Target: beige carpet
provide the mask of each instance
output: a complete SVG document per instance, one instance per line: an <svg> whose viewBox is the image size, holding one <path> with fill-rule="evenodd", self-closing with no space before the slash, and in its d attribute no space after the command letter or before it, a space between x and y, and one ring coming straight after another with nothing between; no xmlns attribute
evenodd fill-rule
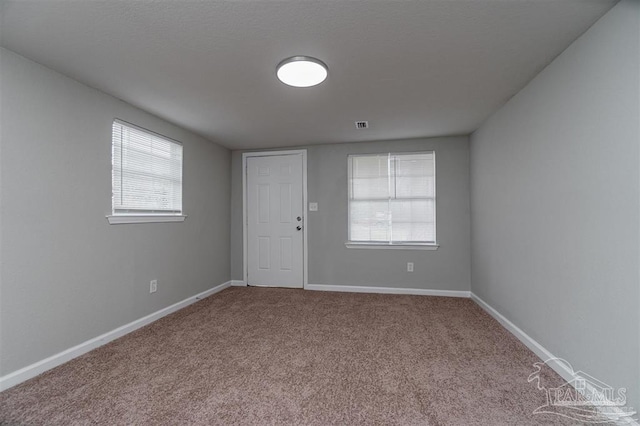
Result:
<svg viewBox="0 0 640 426"><path fill-rule="evenodd" d="M495 425L574 424L558 415L532 414L535 408L545 403L545 394L526 381L539 359L469 299L414 296L374 295L257 288L230 288L0 394L0 424L37 425L99 424L103 425L208 424L308 424ZM552 373L546 377L548 385L563 383L559 377Z"/></svg>

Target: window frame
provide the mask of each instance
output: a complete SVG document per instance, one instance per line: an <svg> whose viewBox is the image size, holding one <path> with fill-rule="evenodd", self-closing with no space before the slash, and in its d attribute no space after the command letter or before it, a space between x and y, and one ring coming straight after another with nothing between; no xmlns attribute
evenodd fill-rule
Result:
<svg viewBox="0 0 640 426"><path fill-rule="evenodd" d="M132 211L122 212L116 212L113 199L113 179L114 163L113 152L114 148L113 143L113 125L117 123L123 126L132 128L179 145L183 148L181 170L181 184L184 195L184 145L179 141L148 129L120 119L114 118L111 124L111 167L110 171L111 181L111 214L105 216L110 224L148 223L177 222L183 222L187 216L184 213L184 203L181 203L181 212L145 211L138 212Z"/></svg>
<svg viewBox="0 0 640 426"><path fill-rule="evenodd" d="M361 153L347 154L347 208L348 212L347 221L347 240L344 245L348 248L371 249L422 250L437 250L439 247L437 236L437 182L436 159L436 150L428 150L424 151L392 152ZM352 157L381 156L394 156L411 155L414 154L429 154L433 155L433 165L434 193L433 200L435 204L434 213L434 242L404 242L382 241L354 241L350 240L351 234L351 201L352 193L351 182L353 170L353 166Z"/></svg>

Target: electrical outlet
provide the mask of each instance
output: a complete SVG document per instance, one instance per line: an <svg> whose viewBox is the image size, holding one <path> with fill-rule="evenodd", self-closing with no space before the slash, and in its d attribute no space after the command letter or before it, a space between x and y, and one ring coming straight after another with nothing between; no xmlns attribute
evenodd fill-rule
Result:
<svg viewBox="0 0 640 426"><path fill-rule="evenodd" d="M413 272L414 270L414 263L412 262L408 262L407 265L407 271L409 272Z"/></svg>
<svg viewBox="0 0 640 426"><path fill-rule="evenodd" d="M150 283L150 287L149 292L152 293L156 292L157 290L157 280L151 280Z"/></svg>

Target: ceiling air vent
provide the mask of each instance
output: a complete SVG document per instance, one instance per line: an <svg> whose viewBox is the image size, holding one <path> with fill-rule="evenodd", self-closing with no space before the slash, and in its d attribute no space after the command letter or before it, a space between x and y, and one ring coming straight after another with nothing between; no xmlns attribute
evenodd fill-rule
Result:
<svg viewBox="0 0 640 426"><path fill-rule="evenodd" d="M355 124L356 128L359 129L365 129L369 128L369 124L368 121L356 121Z"/></svg>

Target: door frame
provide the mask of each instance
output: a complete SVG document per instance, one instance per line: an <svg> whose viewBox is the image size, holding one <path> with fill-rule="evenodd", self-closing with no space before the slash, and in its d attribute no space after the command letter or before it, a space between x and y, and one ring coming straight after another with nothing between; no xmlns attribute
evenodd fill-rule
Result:
<svg viewBox="0 0 640 426"><path fill-rule="evenodd" d="M302 155L302 185L303 207L302 211L303 223L303 289L306 289L308 285L308 236L307 191L307 149L301 149L299 150L258 151L252 152L246 152L242 154L242 203L243 217L242 221L243 239L243 278L245 286L248 285L248 229L247 194L247 159L251 157L260 157L290 155Z"/></svg>

